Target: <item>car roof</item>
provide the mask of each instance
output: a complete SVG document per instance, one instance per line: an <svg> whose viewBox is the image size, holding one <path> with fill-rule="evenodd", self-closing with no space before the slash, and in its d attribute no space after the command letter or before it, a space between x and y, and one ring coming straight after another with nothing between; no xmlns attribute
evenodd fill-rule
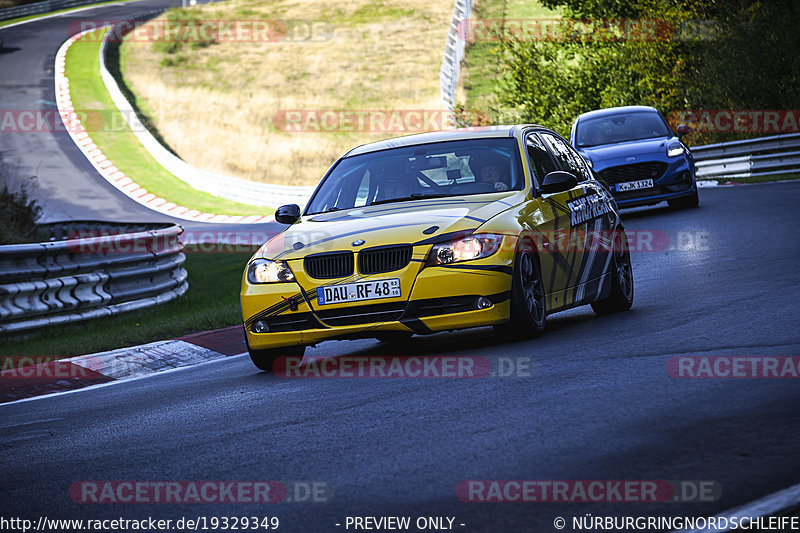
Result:
<svg viewBox="0 0 800 533"><path fill-rule="evenodd" d="M624 106L600 109L587 112L579 115L576 119L576 121L587 118L593 118L603 116L607 116L632 112L648 112L657 113L657 111L654 107L648 106L634 105L636 106Z"/></svg>
<svg viewBox="0 0 800 533"><path fill-rule="evenodd" d="M414 134L387 139L358 146L346 153L343 157L347 157L399 147L468 139L513 137L518 133L527 128L546 128L533 124L525 124L521 125L505 125L452 129Z"/></svg>

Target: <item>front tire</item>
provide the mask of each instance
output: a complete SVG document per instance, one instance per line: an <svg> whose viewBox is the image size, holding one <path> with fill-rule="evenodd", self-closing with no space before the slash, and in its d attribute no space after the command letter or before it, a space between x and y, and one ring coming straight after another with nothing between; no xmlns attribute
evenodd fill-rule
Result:
<svg viewBox="0 0 800 533"><path fill-rule="evenodd" d="M627 245L627 238L623 229L619 229L614 234L612 245L611 271L612 275L610 294L605 298L591 303L592 310L601 315L625 311L631 308L633 302L634 290L633 275L630 258L630 252Z"/></svg>
<svg viewBox="0 0 800 533"><path fill-rule="evenodd" d="M305 350L305 346L301 345L292 346L265 350L254 350L247 347L251 360L256 367L263 371L272 372L274 363L278 358L283 356L290 357L303 357Z"/></svg>
<svg viewBox="0 0 800 533"><path fill-rule="evenodd" d="M250 358L254 365L259 369L268 372L273 372L273 365L278 358L283 356L290 357L303 357L305 350L305 345L296 345L271 349L265 349L259 350L250 348L245 331L245 341Z"/></svg>
<svg viewBox="0 0 800 533"><path fill-rule="evenodd" d="M389 343L402 344L408 342L412 338L413 334L410 332L383 332L375 334L374 338L380 342Z"/></svg>
<svg viewBox="0 0 800 533"><path fill-rule="evenodd" d="M517 253L513 275L511 293L511 316L509 322L494 327L498 333L505 336L516 337L520 336L534 338L540 336L546 327L546 314L545 295L539 262L532 252L525 250Z"/></svg>

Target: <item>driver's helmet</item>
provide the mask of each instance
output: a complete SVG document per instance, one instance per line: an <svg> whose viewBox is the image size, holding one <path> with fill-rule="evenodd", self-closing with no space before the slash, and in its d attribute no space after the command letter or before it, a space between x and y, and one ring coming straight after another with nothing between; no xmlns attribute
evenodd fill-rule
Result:
<svg viewBox="0 0 800 533"><path fill-rule="evenodd" d="M503 181L508 167L508 162L507 158L491 152L472 155L470 159L470 167L477 182L494 183L498 181Z"/></svg>

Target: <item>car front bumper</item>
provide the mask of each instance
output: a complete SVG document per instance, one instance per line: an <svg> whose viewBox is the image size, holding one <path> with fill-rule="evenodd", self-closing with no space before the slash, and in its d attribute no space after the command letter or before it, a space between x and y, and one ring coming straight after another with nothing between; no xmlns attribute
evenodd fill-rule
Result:
<svg viewBox="0 0 800 533"><path fill-rule="evenodd" d="M302 259L289 264L296 276L295 283L251 284L243 278L241 297L242 310L248 345L256 350L298 345L308 345L331 339L369 338L381 333L396 332L423 334L503 323L510 318L510 294L516 237L506 236L500 250L485 259L463 262L445 266L423 266L423 262L412 262L400 271L360 277L348 282L400 278L402 297L327 305L319 305L315 295L318 288L338 283L344 280L312 280L302 270ZM478 308L478 300L481 296L492 303L487 308ZM430 246L419 254L427 255Z"/></svg>
<svg viewBox="0 0 800 533"><path fill-rule="evenodd" d="M664 201L672 200L696 194L697 188L693 162L686 157L680 157L670 161L662 160L654 160L653 163L666 163L666 169L661 176L654 180L653 188L622 192L616 191L616 183L608 184L617 204L621 208L655 204Z"/></svg>

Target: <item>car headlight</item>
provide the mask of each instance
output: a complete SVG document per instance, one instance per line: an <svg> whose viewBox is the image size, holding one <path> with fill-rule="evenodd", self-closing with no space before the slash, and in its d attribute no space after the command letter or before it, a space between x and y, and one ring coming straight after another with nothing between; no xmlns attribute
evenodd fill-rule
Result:
<svg viewBox="0 0 800 533"><path fill-rule="evenodd" d="M428 264L433 265L448 264L458 262L484 258L493 255L500 247L503 236L495 234L479 234L448 242L437 244L433 247L429 256Z"/></svg>
<svg viewBox="0 0 800 533"><path fill-rule="evenodd" d="M667 157L677 157L683 154L685 150L682 144L678 142L672 142L667 147Z"/></svg>
<svg viewBox="0 0 800 533"><path fill-rule="evenodd" d="M253 284L269 283L288 282L294 281L295 278L291 270L285 261L275 261L263 259L256 259L248 265L247 274L248 281Z"/></svg>

